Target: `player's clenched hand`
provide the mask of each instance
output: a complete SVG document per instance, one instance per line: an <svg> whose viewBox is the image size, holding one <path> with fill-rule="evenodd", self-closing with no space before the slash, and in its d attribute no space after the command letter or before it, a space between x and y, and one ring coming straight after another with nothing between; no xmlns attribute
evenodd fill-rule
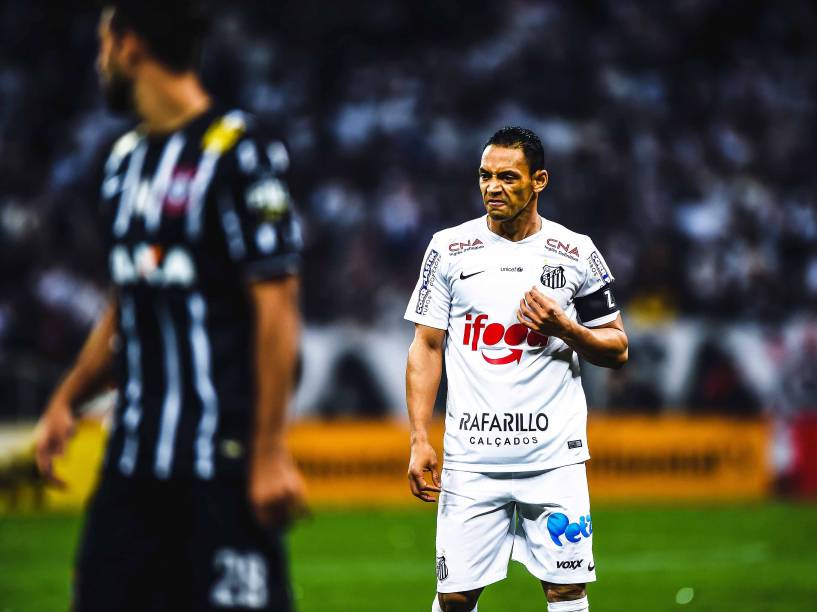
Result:
<svg viewBox="0 0 817 612"><path fill-rule="evenodd" d="M410 461L408 471L408 478L412 494L421 500L427 502L432 502L436 501L431 492L441 492L437 454L429 442L419 441L412 444ZM432 484L427 483L424 474L427 470L431 474Z"/></svg>
<svg viewBox="0 0 817 612"><path fill-rule="evenodd" d="M301 475L289 451L284 446L253 457L250 473L249 494L250 501L257 519L264 527L285 526L306 515L305 486Z"/></svg>
<svg viewBox="0 0 817 612"><path fill-rule="evenodd" d="M35 430L34 445L35 459L39 470L47 484L61 488L65 488L65 483L55 475L53 467L54 458L63 454L66 446L75 429L75 418L69 404L58 399L53 399L40 419Z"/></svg>
<svg viewBox="0 0 817 612"><path fill-rule="evenodd" d="M525 326L546 336L562 337L572 324L570 320L556 301L540 292L538 288L534 287L525 293L524 297L520 302L520 306L517 312L517 319Z"/></svg>

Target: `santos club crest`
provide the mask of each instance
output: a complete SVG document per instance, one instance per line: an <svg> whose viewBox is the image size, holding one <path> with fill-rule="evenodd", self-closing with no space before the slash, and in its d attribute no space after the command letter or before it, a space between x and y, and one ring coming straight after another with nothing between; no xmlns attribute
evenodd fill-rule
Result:
<svg viewBox="0 0 817 612"><path fill-rule="evenodd" d="M436 559L436 574L439 581L443 581L447 578L448 574L448 568L446 564L445 556L438 556Z"/></svg>
<svg viewBox="0 0 817 612"><path fill-rule="evenodd" d="M566 283L565 275L563 266L551 266L545 265L540 279L542 284L547 287L554 289L564 287Z"/></svg>

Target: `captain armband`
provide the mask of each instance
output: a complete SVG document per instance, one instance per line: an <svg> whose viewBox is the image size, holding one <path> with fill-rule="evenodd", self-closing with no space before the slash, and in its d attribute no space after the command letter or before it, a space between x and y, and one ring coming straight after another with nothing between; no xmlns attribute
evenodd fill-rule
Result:
<svg viewBox="0 0 817 612"><path fill-rule="evenodd" d="M602 287L593 293L582 297L578 297L574 299L577 312L583 325L587 327L594 327L606 324L613 321L617 318L619 309L612 291L611 285L607 284Z"/></svg>

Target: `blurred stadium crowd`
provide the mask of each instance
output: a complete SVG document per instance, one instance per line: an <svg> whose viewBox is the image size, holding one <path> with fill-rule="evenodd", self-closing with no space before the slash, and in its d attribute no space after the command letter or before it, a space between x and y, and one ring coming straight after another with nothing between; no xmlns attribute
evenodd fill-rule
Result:
<svg viewBox="0 0 817 612"><path fill-rule="evenodd" d="M777 403L801 407L817 394L817 327L809 317L817 305L817 105L817 8L808 2L686 0L651 4L625 0L474 2L323 2L304 0L296 3L212 3L214 36L205 52L205 81L224 103L251 109L285 135L293 161L291 184L305 227L304 311L309 325L397 329L432 231L482 214L476 171L482 143L499 125L520 124L533 128L545 142L551 181L542 202L541 213L596 239L617 278L617 292L632 325L649 330L629 372L599 402L656 409L667 402L649 369L668 349L656 337L680 321L694 321L682 332L701 338L689 364L690 386L676 401L748 414ZM75 352L105 297L105 259L95 218L95 168L106 145L128 124L105 113L94 73L97 9L74 4L1 1L0 6L0 321L0 396L0 417L35 405ZM744 330L777 371L770 393L759 392L738 340L725 351L712 325ZM779 386L796 381L795 400Z"/></svg>

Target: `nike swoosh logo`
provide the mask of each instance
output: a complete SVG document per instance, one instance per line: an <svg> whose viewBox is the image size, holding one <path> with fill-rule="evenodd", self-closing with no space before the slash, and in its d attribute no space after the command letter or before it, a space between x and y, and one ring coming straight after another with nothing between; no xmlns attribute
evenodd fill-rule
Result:
<svg viewBox="0 0 817 612"><path fill-rule="evenodd" d="M588 571L592 572L594 569L596 564L592 563L588 565Z"/></svg>
<svg viewBox="0 0 817 612"><path fill-rule="evenodd" d="M484 272L484 270L465 275L462 271L459 276L460 280L464 280L474 276L483 272Z"/></svg>

